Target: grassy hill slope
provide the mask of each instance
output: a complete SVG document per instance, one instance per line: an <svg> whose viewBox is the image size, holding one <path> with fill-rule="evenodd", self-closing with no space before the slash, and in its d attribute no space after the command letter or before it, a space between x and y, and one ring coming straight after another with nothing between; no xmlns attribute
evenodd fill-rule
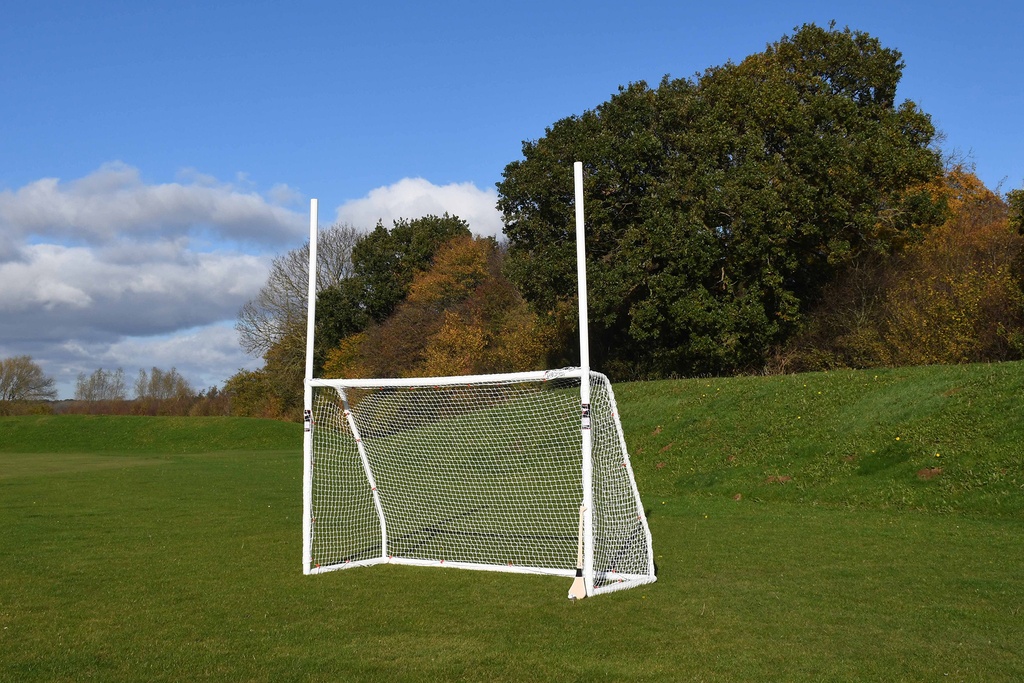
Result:
<svg viewBox="0 0 1024 683"><path fill-rule="evenodd" d="M642 493L651 498L683 494L808 503L1024 516L1024 362L987 365L942 366L820 373L773 377L748 377L640 383L616 386L626 436Z"/></svg>
<svg viewBox="0 0 1024 683"><path fill-rule="evenodd" d="M649 500L678 495L710 495L750 501L785 501L803 503L1024 516L1024 390L1024 362L801 374L788 376L693 379L617 385L615 390L640 491ZM0 418L0 453L108 453L167 454L300 449L301 425L245 418L209 418L61 415Z"/></svg>

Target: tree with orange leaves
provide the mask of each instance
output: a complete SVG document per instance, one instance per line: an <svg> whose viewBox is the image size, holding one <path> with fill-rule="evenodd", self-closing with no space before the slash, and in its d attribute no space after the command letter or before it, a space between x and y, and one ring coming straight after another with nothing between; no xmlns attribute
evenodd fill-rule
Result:
<svg viewBox="0 0 1024 683"><path fill-rule="evenodd" d="M465 236L454 237L438 249L429 268L414 275L406 298L385 321L344 339L327 354L323 373L327 377L460 375L526 370L544 367L553 337L550 328L535 314L501 272L504 253L493 239Z"/></svg>

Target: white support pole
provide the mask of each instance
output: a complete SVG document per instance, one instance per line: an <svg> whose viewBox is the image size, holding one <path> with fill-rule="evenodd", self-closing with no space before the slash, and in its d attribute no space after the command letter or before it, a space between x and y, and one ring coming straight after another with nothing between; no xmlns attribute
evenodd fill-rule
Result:
<svg viewBox="0 0 1024 683"><path fill-rule="evenodd" d="M581 398L582 471L584 560L583 572L587 596L594 594L593 543L593 480L592 441L590 407L590 371L587 292L583 194L583 162L574 162L576 256L577 260L579 325L581 381L580 393Z"/></svg>
<svg viewBox="0 0 1024 683"><path fill-rule="evenodd" d="M317 287L317 244L318 222L318 200L314 197L310 202L310 226L308 280L307 317L305 380L311 380L313 373L313 357L316 301Z"/></svg>
<svg viewBox="0 0 1024 683"><path fill-rule="evenodd" d="M304 384L303 489L303 572L308 575L312 569L312 535L313 531L312 508L312 477L313 471L312 434L313 425L312 406L312 387L316 294L317 272L317 250L318 200L313 198L310 204L310 227L309 250L305 379Z"/></svg>

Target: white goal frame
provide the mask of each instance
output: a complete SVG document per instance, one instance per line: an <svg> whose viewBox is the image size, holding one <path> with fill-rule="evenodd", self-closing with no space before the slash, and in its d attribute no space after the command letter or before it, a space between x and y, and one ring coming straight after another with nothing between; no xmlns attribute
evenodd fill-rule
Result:
<svg viewBox="0 0 1024 683"><path fill-rule="evenodd" d="M574 164L580 356L580 367L546 371L447 377L371 379L322 379L313 377L313 349L315 320L318 206L316 198L311 200L306 362L304 387L303 486L303 574L316 574L341 569L386 563L577 577L568 597L575 598L628 588L656 581L651 535L627 450L611 386L606 377L590 370L584 230L582 163ZM489 556L483 561L443 557L408 556L392 550L388 535L389 513L379 491L374 462L363 442L356 418L359 408L350 405L349 394L362 391L447 390L484 386L536 386L555 381L579 386L579 450L576 457L553 463L559 467L578 467L578 507L579 529L573 519L569 529L560 528L560 533L571 536L571 558L561 553L558 560L528 563L498 562ZM320 561L314 555L314 537L323 520L315 521L314 494L318 449L324 450L325 437L314 439L321 420L347 441L346 453L360 461L368 497L377 520L380 541L374 556ZM631 529L609 540L607 532L595 539L595 505L605 505L605 494L595 500L595 475L603 482L613 480L619 494L617 519L623 518L623 506ZM632 559L626 571L620 571L608 561L609 551L601 546L602 565L595 567L595 543L627 545ZM600 473L595 474L593 430L599 429L603 440ZM597 509L598 527L604 528L612 513ZM600 410L592 415L591 399L597 399ZM582 577L585 595L577 586ZM326 404L331 418L323 416ZM577 540L581 556L576 556ZM599 393L592 395L592 384Z"/></svg>

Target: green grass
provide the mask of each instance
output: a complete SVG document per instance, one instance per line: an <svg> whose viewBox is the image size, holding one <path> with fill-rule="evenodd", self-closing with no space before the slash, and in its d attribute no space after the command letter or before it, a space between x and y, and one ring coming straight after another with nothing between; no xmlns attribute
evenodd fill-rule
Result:
<svg viewBox="0 0 1024 683"><path fill-rule="evenodd" d="M817 373L767 378L740 378L658 382L620 386L616 389L634 465L646 495L656 496L684 495L739 496L752 501L784 501L805 504L966 513L1024 518L1024 363L999 364Z"/></svg>
<svg viewBox="0 0 1024 683"><path fill-rule="evenodd" d="M678 681L1024 681L1024 528L1020 408L1024 364L622 385L615 388L652 529L659 580L653 585L570 604L565 580L495 573L385 566L304 577L300 570L301 426L249 420L192 421L155 418L32 417L0 419L0 681L365 680ZM925 482L916 473L937 460L944 471Z"/></svg>
<svg viewBox="0 0 1024 683"><path fill-rule="evenodd" d="M293 423L247 418L209 417L171 417L79 415L40 415L20 417L0 417L0 453L81 453L160 454L263 450L293 448L297 439L301 445L301 426Z"/></svg>

